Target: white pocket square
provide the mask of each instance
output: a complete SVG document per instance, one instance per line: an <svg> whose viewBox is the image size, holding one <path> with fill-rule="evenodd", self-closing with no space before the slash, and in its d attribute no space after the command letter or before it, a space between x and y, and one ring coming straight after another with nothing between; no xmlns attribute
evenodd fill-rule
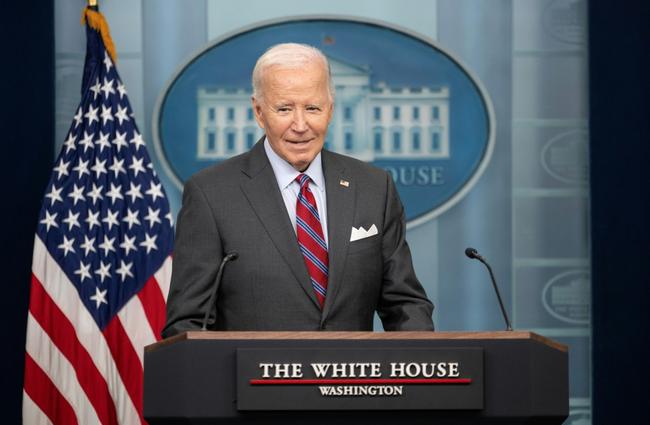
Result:
<svg viewBox="0 0 650 425"><path fill-rule="evenodd" d="M351 242L373 236L378 234L378 229L374 223L368 230L364 229L361 225L359 228L352 227L350 241Z"/></svg>

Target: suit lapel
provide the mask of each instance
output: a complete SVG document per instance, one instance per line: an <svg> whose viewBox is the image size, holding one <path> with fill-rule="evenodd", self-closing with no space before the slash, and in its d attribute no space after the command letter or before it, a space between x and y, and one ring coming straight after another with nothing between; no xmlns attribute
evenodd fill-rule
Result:
<svg viewBox="0 0 650 425"><path fill-rule="evenodd" d="M356 187L344 165L330 152L322 151L322 162L326 188L329 246L328 252L329 258L329 275L327 293L321 321L321 325L330 311L342 283L342 278L346 260L355 208L355 199ZM346 187L344 182L349 183Z"/></svg>
<svg viewBox="0 0 650 425"><path fill-rule="evenodd" d="M296 279L316 307L320 308L312 287L307 269L297 243L296 237L283 200L272 168L265 154L262 139L253 148L248 156L248 161L242 168L242 172L247 176L242 181L241 188L252 208L279 252L288 265Z"/></svg>

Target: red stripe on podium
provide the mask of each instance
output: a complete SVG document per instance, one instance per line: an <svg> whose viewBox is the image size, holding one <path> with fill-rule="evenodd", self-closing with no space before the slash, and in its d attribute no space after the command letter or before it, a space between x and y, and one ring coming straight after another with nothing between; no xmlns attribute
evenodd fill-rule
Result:
<svg viewBox="0 0 650 425"><path fill-rule="evenodd" d="M361 378L359 379L252 379L248 382L252 385L391 385L395 384L428 385L446 385L461 384L466 385L472 382L472 378L406 378L384 379L365 379Z"/></svg>

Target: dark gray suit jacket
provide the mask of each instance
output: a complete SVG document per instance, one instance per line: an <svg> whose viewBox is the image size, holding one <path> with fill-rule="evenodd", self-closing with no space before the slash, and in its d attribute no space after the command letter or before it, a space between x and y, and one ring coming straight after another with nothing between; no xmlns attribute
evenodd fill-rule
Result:
<svg viewBox="0 0 650 425"><path fill-rule="evenodd" d="M329 280L326 301L322 310L318 305L297 240L271 166L260 141L248 152L201 171L188 180L184 188L183 203L178 219L175 244L171 287L167 307L167 323L163 333L164 338L188 330L199 330L205 310L211 308L211 328L217 330L336 330L356 331L372 330L374 311L378 313L386 330L434 330L431 316L433 308L414 272L409 248L405 240L404 212L393 182L386 172L354 159L322 150L322 163L326 186L329 245ZM239 259L226 265L215 308L207 305L222 256L230 252L239 252ZM374 224L378 228L378 235L350 242L352 226L369 228ZM341 181L350 182L347 187Z"/></svg>

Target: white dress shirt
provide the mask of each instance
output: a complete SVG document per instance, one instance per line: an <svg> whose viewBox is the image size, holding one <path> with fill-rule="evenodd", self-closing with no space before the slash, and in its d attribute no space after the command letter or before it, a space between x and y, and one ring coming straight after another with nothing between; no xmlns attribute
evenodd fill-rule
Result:
<svg viewBox="0 0 650 425"><path fill-rule="evenodd" d="M284 201L287 212L293 226L294 232L296 232L296 207L300 186L295 179L301 173L295 169L275 152L270 145L268 139L265 139L264 144L265 151L271 165ZM303 173L309 176L311 180L309 186L314 196L319 214L324 237L326 244L328 244L327 213L325 183L322 167L321 156L320 151L318 154Z"/></svg>

